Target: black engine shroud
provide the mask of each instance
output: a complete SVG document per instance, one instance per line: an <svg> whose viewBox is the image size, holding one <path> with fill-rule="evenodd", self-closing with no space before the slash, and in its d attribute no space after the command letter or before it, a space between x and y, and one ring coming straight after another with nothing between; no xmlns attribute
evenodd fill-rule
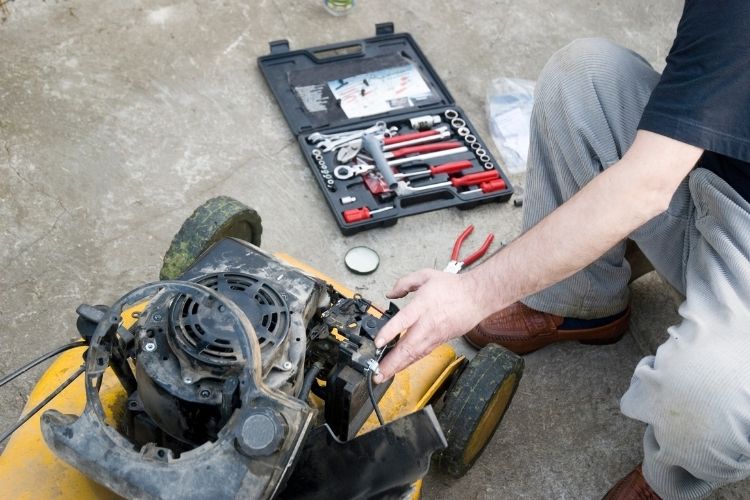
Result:
<svg viewBox="0 0 750 500"><path fill-rule="evenodd" d="M360 297L345 298L324 282L283 263L246 242L225 238L206 251L179 280L153 283L131 291L109 308L81 306L82 334L91 341L85 363L86 408L80 418L50 410L42 416L42 432L50 448L64 460L122 496L144 498L269 498L277 496L316 498L399 495L426 473L432 452L445 446L445 440L430 407L356 438L356 434L372 410L367 391L368 367L383 354L374 347L374 335L395 311L394 306L380 318L368 314L371 304ZM110 366L127 393L123 417L116 429L106 423L99 393L104 373ZM130 328L123 326L122 313L138 304L145 305ZM310 391L324 401L324 412L309 402ZM348 480L342 480L337 468L346 464ZM377 385L374 396L379 399L388 386Z"/></svg>

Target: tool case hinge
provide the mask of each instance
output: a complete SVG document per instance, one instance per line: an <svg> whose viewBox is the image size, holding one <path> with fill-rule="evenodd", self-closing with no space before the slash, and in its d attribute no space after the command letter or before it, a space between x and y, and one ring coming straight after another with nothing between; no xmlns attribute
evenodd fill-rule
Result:
<svg viewBox="0 0 750 500"><path fill-rule="evenodd" d="M281 40L277 40L269 42L270 54L276 54L289 52L289 42L286 38Z"/></svg>
<svg viewBox="0 0 750 500"><path fill-rule="evenodd" d="M386 22L384 23L380 23L376 24L376 36L380 36L389 35L394 33L394 22Z"/></svg>

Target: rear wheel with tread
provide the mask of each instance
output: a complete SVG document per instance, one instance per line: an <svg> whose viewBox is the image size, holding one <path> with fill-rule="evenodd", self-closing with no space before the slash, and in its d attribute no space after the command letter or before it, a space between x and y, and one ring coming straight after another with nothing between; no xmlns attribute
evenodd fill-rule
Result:
<svg viewBox="0 0 750 500"><path fill-rule="evenodd" d="M173 240L165 254L160 274L160 279L164 280L177 278L189 268L203 252L216 242L228 236L246 241L259 247L261 240L262 226L261 219L257 212L244 204L228 196L220 196L208 200L196 209L192 215L185 221Z"/></svg>

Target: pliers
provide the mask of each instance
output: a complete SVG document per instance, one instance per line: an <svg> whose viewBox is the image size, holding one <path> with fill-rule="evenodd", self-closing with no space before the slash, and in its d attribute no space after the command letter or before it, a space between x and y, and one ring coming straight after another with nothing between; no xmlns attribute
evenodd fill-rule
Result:
<svg viewBox="0 0 750 500"><path fill-rule="evenodd" d="M486 253L494 239L494 234L490 233L485 240L481 247L463 260L459 260L459 254L464 240L474 231L474 225L469 225L458 237L455 242L451 255L451 260L444 269L444 272L457 273L461 271L465 266L469 266L480 258Z"/></svg>

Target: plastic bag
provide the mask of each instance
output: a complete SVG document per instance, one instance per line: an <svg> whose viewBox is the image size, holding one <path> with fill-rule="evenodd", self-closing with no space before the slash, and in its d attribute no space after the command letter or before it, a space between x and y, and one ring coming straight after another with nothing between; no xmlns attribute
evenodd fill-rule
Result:
<svg viewBox="0 0 750 500"><path fill-rule="evenodd" d="M526 167L529 145L530 121L533 104L533 94L535 82L521 79L499 78L492 81L487 95L488 107L488 115L491 135L504 161L505 165L510 173L519 173L525 171Z"/></svg>

